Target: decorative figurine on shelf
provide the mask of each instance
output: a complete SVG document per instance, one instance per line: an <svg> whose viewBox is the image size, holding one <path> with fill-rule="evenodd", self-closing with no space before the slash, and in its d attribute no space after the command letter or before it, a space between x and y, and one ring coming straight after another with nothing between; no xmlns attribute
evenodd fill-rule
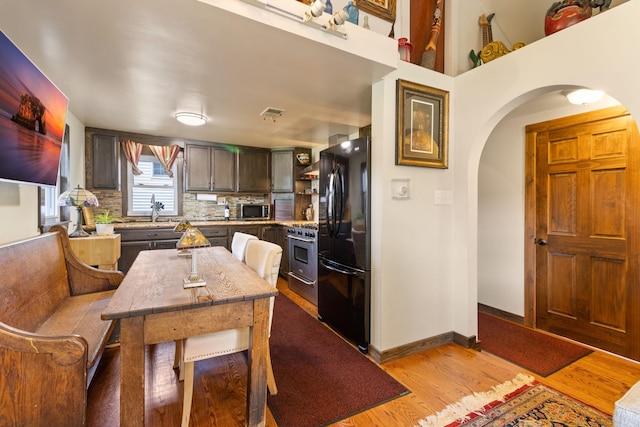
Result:
<svg viewBox="0 0 640 427"><path fill-rule="evenodd" d="M348 21L356 25L358 25L359 21L359 10L354 4L352 0L349 0L345 8L349 16Z"/></svg>
<svg viewBox="0 0 640 427"><path fill-rule="evenodd" d="M483 42L483 46L482 50L476 53L472 49L469 55L470 58L473 63L473 69L482 63L486 63L513 51L525 46L525 42L517 42L512 46L511 51L500 41L493 41L491 22L495 14L491 14L487 16L483 14L479 18L478 23L482 30Z"/></svg>
<svg viewBox="0 0 640 427"><path fill-rule="evenodd" d="M592 16L592 9L598 8L602 11L609 9L611 0L564 0L562 1L554 2L547 12L545 18L545 35L549 35L589 18Z"/></svg>
<svg viewBox="0 0 640 427"><path fill-rule="evenodd" d="M421 59L421 66L433 70L435 69L436 55L437 44L440 32L441 24L441 17L442 13L440 8L442 0L436 0L434 13L433 14L433 22L431 28L431 33Z"/></svg>

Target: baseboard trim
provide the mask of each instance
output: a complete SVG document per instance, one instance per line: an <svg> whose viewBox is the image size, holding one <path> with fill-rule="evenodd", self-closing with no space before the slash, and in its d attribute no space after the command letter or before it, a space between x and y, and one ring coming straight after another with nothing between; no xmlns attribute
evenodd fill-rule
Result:
<svg viewBox="0 0 640 427"><path fill-rule="evenodd" d="M524 317L496 308L479 303L478 304L478 311L493 315L520 325L524 325Z"/></svg>
<svg viewBox="0 0 640 427"><path fill-rule="evenodd" d="M466 348L470 348L480 350L480 343L476 340L476 336L467 337L461 334L454 332L448 332L442 334L420 340L387 350L381 351L376 348L372 345L369 345L369 356L378 363L382 364L424 351L441 346L445 344L453 342Z"/></svg>

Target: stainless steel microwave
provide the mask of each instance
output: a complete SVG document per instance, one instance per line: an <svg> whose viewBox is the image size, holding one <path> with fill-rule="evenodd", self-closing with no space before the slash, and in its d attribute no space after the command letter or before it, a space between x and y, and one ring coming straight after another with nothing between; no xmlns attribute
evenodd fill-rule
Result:
<svg viewBox="0 0 640 427"><path fill-rule="evenodd" d="M270 219L270 204L237 204L237 213L238 219L243 220L263 220Z"/></svg>

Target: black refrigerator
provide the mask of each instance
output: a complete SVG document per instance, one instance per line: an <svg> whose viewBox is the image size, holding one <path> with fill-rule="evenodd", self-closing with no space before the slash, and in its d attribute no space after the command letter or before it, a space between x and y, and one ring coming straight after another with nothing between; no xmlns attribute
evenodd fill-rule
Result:
<svg viewBox="0 0 640 427"><path fill-rule="evenodd" d="M356 344L363 353L367 353L370 336L370 193L370 141L368 137L340 143L322 151L320 155L318 263L318 318L344 337Z"/></svg>

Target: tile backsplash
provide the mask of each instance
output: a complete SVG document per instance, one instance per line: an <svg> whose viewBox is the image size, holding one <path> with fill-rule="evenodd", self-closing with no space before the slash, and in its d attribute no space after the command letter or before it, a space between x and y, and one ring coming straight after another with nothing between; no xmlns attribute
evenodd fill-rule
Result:
<svg viewBox="0 0 640 427"><path fill-rule="evenodd" d="M220 220L224 220L224 205L218 203L213 201L202 201L196 200L196 193L183 193L182 198L182 215L178 218L183 218L191 220L207 220L211 221ZM118 191L106 190L92 190L99 202L99 206L95 208L95 212L102 212L107 209L116 217L127 218L122 212L122 193ZM217 197L225 197L230 207L230 218L236 218L236 205L240 203L269 203L268 195L262 194L254 195L246 194L232 194L230 195L220 195Z"/></svg>

